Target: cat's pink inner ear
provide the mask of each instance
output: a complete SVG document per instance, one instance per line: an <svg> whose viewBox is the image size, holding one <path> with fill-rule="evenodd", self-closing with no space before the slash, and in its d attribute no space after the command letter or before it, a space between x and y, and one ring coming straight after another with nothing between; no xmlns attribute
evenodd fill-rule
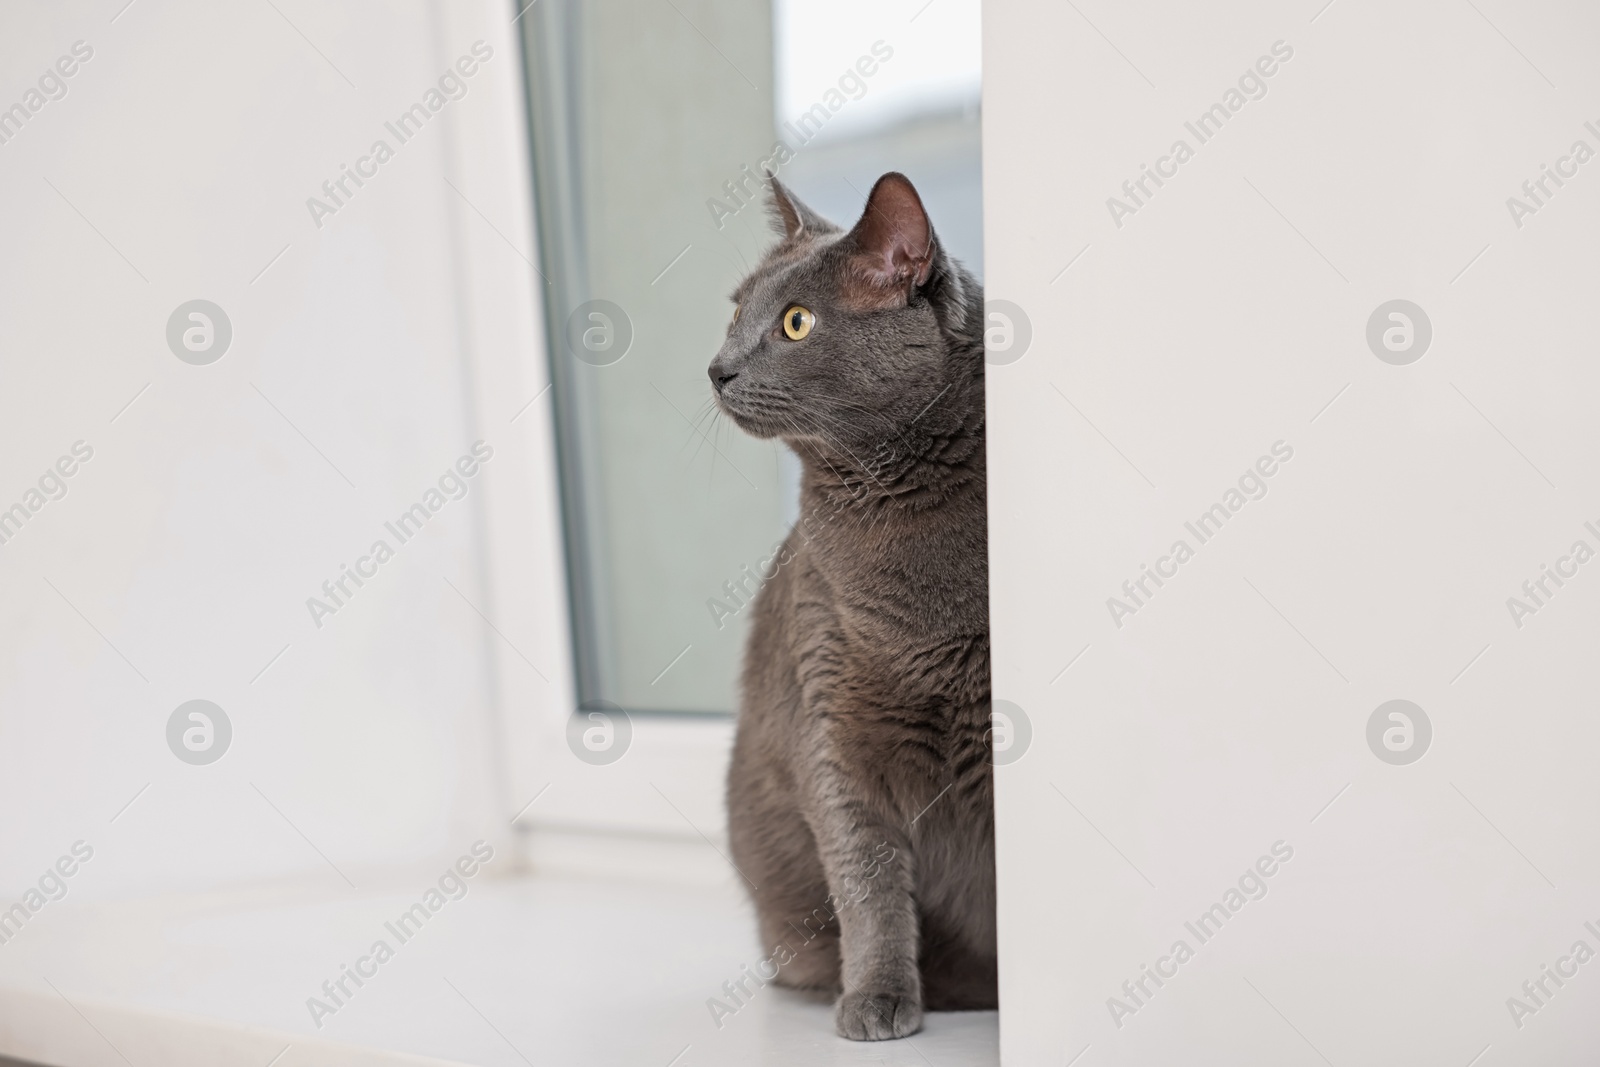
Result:
<svg viewBox="0 0 1600 1067"><path fill-rule="evenodd" d="M878 180L869 196L866 209L851 235L857 250L856 265L874 286L894 293L902 303L913 288L926 282L931 271L933 236L931 224L912 183L901 174L891 172Z"/></svg>

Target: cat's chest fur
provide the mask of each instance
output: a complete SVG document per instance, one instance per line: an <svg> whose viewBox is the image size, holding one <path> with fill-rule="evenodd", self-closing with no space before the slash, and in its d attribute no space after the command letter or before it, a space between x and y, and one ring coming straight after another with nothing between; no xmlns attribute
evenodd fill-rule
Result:
<svg viewBox="0 0 1600 1067"><path fill-rule="evenodd" d="M966 768L986 762L989 682L986 549L981 478L932 509L909 509L870 499L849 505L799 550L793 636L796 672L806 704L822 716L821 724L841 743L858 745L892 762L922 765L917 769L941 778L954 767Z"/></svg>

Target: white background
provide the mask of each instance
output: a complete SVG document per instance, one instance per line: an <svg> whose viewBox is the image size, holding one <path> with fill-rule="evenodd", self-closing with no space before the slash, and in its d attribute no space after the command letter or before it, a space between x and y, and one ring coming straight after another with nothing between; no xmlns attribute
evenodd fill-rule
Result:
<svg viewBox="0 0 1600 1067"><path fill-rule="evenodd" d="M516 45L498 5L394 10L256 5L244 11L145 3L50 5L12 13L0 49L0 99L10 104L79 39L95 54L0 153L5 211L0 302L6 329L0 398L0 499L11 505L79 438L95 455L0 553L0 804L5 812L0 881L9 902L78 837L97 849L68 898L213 887L260 879L305 878L337 890L461 851L476 837L508 841L510 816L544 781L512 756L559 739L566 706L565 609L555 531L548 419L545 369L538 325ZM197 697L217 702L233 724L232 750L211 767L187 767L167 750L163 727L175 707ZM197 296L219 303L233 323L231 349L209 367L179 362L163 336L171 310ZM404 546L383 529L480 438L496 450L469 487ZM404 146L384 128L480 38L495 50L457 99ZM305 601L381 536L398 552L337 615L315 627ZM381 137L399 150L337 215L315 226L305 201Z"/></svg>
<svg viewBox="0 0 1600 1067"><path fill-rule="evenodd" d="M1519 630L1505 602L1580 537L1600 512L1593 402L1599 382L1590 323L1600 176L1593 162L1518 230L1504 201L1579 138L1600 149L1582 121L1600 115L1590 46L1600 28L1593 8L1565 3L1266 4L1044 5L1000 0L985 10L986 293L1022 305L1034 326L1032 349L989 375L995 694L1027 709L1033 747L999 775L1003 1057L1010 1064L1580 1064L1600 1046L1600 965L1592 962L1519 1030L1505 1001L1586 933L1582 922L1599 919L1594 639L1600 628L1600 565L1591 562ZM1277 440L1295 455L1135 616L1115 627L1105 601L1171 546ZM1419 303L1433 322L1432 348L1408 367L1381 363L1364 341L1368 315L1396 297ZM1380 762L1364 739L1368 715L1395 697L1417 702L1434 724L1432 748L1409 767ZM1204 947L1184 929L1279 839L1295 857ZM1207 145L1184 129L1279 39L1295 54ZM1118 229L1105 203L1180 136L1199 152ZM1106 1002L1181 937L1199 953L1118 1028Z"/></svg>

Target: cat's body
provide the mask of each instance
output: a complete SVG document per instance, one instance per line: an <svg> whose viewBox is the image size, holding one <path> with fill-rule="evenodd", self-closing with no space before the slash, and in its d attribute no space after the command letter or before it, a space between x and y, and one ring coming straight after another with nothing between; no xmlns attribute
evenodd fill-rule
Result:
<svg viewBox="0 0 1600 1067"><path fill-rule="evenodd" d="M842 1035L863 1040L905 1036L920 1027L922 1011L996 1006L995 916L988 630L981 290L968 274L943 254L909 181L889 174L876 185L861 224L844 235L772 184L785 238L739 289L740 311L711 373L722 408L751 433L782 437L803 460L801 513L756 600L743 677L743 698L728 788L732 858L753 887L763 945L772 949L779 984L838 992L837 1025Z"/></svg>

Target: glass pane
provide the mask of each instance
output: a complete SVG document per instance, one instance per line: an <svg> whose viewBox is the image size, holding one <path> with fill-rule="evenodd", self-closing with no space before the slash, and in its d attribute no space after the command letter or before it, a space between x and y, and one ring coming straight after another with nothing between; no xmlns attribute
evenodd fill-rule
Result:
<svg viewBox="0 0 1600 1067"><path fill-rule="evenodd" d="M582 700L613 702L631 711L731 712L747 616L762 566L795 518L799 466L781 444L748 439L712 408L706 371L732 312L726 295L769 242L761 171L773 165L801 196L845 226L855 221L869 185L883 170L902 169L916 182L948 247L981 271L977 0L880 4L863 17L860 4L710 0L641 5L620 0L543 0L524 14L538 204L572 587L575 647Z"/></svg>

